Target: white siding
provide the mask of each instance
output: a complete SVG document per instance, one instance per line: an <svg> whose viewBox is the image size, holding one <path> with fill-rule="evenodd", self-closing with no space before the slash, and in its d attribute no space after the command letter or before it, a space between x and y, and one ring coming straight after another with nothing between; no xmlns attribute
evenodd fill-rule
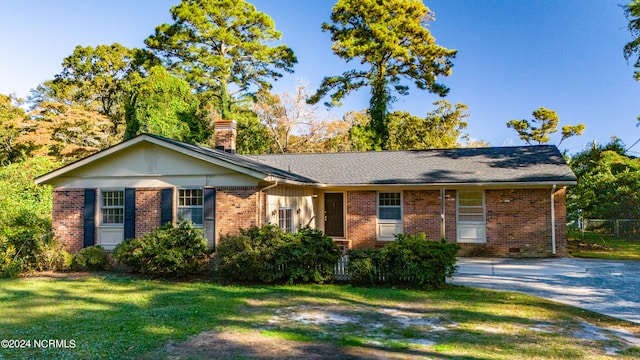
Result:
<svg viewBox="0 0 640 360"><path fill-rule="evenodd" d="M139 143L95 162L88 164L57 178L53 181L56 188L79 188L138 187L168 187L172 186L185 187L216 186L257 186L258 180L254 178L192 157L163 147L148 143Z"/></svg>
<svg viewBox="0 0 640 360"><path fill-rule="evenodd" d="M281 185L274 188L266 190L266 212L265 223L278 225L278 209L282 207L293 209L293 224L294 230L307 225L316 229L316 219L314 207L318 197L314 197L314 190L309 188L295 187Z"/></svg>

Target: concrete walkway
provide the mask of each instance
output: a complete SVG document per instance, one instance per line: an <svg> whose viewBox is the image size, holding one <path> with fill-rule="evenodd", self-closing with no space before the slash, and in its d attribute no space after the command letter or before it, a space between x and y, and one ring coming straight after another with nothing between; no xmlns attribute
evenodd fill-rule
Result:
<svg viewBox="0 0 640 360"><path fill-rule="evenodd" d="M448 282L459 285L521 292L582 308L630 321L640 323L640 262L628 261L610 261L568 258L535 259L458 258L459 271Z"/></svg>

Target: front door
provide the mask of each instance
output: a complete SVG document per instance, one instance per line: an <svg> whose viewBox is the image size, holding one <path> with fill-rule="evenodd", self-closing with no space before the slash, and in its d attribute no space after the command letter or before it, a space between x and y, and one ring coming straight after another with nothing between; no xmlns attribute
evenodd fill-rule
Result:
<svg viewBox="0 0 640 360"><path fill-rule="evenodd" d="M324 198L324 204L325 218L324 227L326 235L332 237L344 237L344 216L343 193L325 193Z"/></svg>

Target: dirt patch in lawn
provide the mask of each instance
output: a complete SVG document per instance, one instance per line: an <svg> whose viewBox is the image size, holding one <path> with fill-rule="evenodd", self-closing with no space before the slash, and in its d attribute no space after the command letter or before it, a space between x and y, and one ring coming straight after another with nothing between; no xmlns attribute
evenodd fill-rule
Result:
<svg viewBox="0 0 640 360"><path fill-rule="evenodd" d="M438 358L442 356L437 345L449 343L466 332L470 332L479 337L493 336L502 337L515 335L534 340L565 333L569 330L557 324L543 322L530 324L511 323L499 324L480 324L472 327L452 321L444 313L431 311L423 305L407 303L390 306L370 306L362 304L321 304L307 303L294 306L280 306L272 299L248 300L243 310L244 314L262 314L261 320L252 325L252 329L242 330L221 328L201 333L181 342L170 342L149 358L188 359L199 358L326 359L411 359ZM614 355L630 347L636 347L640 344L634 334L617 329L605 328L585 322L579 325L570 336L578 342L590 343L594 342L605 347L606 355Z"/></svg>
<svg viewBox="0 0 640 360"><path fill-rule="evenodd" d="M45 272L37 272L25 273L20 276L22 279L31 280L54 280L63 279L74 280L86 278L92 275L88 272L57 272L47 271Z"/></svg>
<svg viewBox="0 0 640 360"><path fill-rule="evenodd" d="M246 358L275 359L408 359L424 359L425 353L418 351L395 351L375 346L367 347L338 347L328 342L305 342L289 340L276 337L263 335L259 330L245 332L231 331L213 331L205 332L193 337L186 341L177 343L171 342L165 346L161 353L155 353L154 357L173 359L191 359L195 358L202 359L208 358L223 359Z"/></svg>
<svg viewBox="0 0 640 360"><path fill-rule="evenodd" d="M256 330L247 332L225 331L221 332L215 331L205 332L193 337L186 341L178 343L170 343L164 347L164 355L171 359L206 358L219 358L223 359L236 358L308 359L335 358L340 358L340 349L328 343L315 343L294 341L265 336Z"/></svg>

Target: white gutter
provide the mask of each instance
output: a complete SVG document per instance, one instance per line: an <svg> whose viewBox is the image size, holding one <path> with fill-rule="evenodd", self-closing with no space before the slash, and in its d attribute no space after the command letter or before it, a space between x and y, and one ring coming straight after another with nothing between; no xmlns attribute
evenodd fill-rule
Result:
<svg viewBox="0 0 640 360"><path fill-rule="evenodd" d="M440 240L442 240L446 238L446 225L445 220L446 222L445 213L445 200L446 193L445 188L443 185L440 189L441 214L440 215L441 219L440 224L440 233L441 237Z"/></svg>
<svg viewBox="0 0 640 360"><path fill-rule="evenodd" d="M551 231L552 251L553 255L556 255L556 242L555 221L555 196L556 184L553 184L551 194Z"/></svg>
<svg viewBox="0 0 640 360"><path fill-rule="evenodd" d="M258 226L262 226L262 197L263 191L273 188L274 188L279 185L278 184L278 180L276 179L274 184L265 187L259 190L258 195L257 204L258 202L258 207L257 211L258 215Z"/></svg>
<svg viewBox="0 0 640 360"><path fill-rule="evenodd" d="M457 183L391 183L387 184L369 183L334 184L332 183L320 183L314 184L304 183L304 185L311 186L316 186L319 188L368 188L391 187L436 187L438 188L442 186L451 187L476 187L497 188L514 187L518 188L541 187L539 188L546 187L550 185L555 186L555 185L568 186L576 185L577 181L543 181L539 182L490 182L468 183L461 182ZM290 184L290 181L285 182Z"/></svg>

